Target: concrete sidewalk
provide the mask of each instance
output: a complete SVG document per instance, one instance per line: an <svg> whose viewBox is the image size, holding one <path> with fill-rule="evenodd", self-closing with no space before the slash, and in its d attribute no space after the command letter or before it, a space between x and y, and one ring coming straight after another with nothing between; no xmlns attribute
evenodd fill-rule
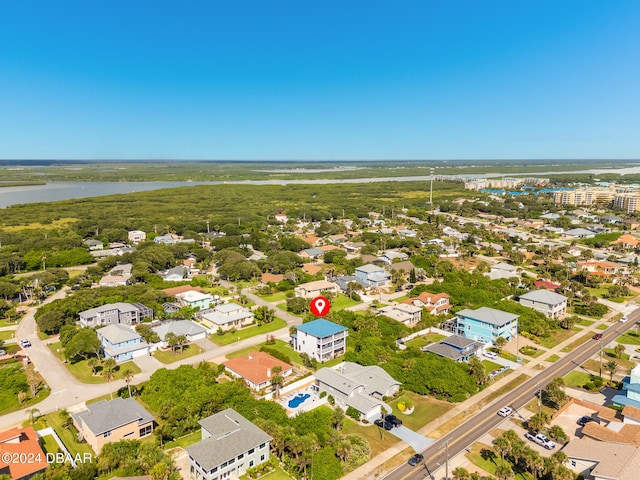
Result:
<svg viewBox="0 0 640 480"><path fill-rule="evenodd" d="M463 415L464 421L474 414L472 407L507 384L517 376L524 373L531 378L541 372L534 367L540 364L546 367L552 363L545 360L555 354L561 357L567 355L562 350L587 332L601 332L595 328L603 324L613 325L607 322L619 312L611 311L602 320L597 320L591 325L576 333L566 340L543 353L540 357L531 359L527 364L523 365L513 374L507 375L472 397L463 402L458 404L450 410L419 430L418 433L428 436L442 426L459 415ZM344 476L342 480L377 480L381 478L387 473L384 464L409 447L405 442L398 442L357 469ZM444 468L440 468L437 472L432 472L434 478L439 479L444 477ZM459 459L455 465L456 466L463 462ZM449 466L454 464L454 458Z"/></svg>

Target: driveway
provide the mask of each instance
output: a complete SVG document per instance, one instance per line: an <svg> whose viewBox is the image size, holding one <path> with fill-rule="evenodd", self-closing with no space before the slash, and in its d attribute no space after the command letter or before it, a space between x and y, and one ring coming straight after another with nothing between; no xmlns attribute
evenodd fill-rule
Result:
<svg viewBox="0 0 640 480"><path fill-rule="evenodd" d="M395 436L409 444L416 452L420 452L426 449L428 445L432 443L434 440L430 438L411 430L403 425L399 427L396 427L389 431L384 432L389 433Z"/></svg>

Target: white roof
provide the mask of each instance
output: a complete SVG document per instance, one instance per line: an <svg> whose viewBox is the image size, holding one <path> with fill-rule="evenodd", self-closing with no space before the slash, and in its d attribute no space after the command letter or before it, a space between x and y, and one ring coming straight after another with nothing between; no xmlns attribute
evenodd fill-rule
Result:
<svg viewBox="0 0 640 480"><path fill-rule="evenodd" d="M459 312L458 311L458 316L465 317L489 323L493 325L500 326L504 325L518 318L518 315L503 311L487 307L482 307L475 310L465 309Z"/></svg>
<svg viewBox="0 0 640 480"><path fill-rule="evenodd" d="M525 299L550 305L555 305L564 302L568 298L562 295L545 289L539 290L532 290L519 297Z"/></svg>
<svg viewBox="0 0 640 480"><path fill-rule="evenodd" d="M211 294L207 294L199 292L194 290L191 290L177 295L184 301L190 303L199 301L204 300L212 300L213 298Z"/></svg>

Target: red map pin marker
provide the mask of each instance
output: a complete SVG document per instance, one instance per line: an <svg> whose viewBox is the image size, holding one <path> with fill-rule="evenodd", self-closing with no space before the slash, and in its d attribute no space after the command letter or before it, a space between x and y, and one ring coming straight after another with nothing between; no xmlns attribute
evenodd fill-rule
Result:
<svg viewBox="0 0 640 480"><path fill-rule="evenodd" d="M329 301L326 297L318 296L313 299L310 304L310 310L313 315L320 317L322 317L329 313L331 306Z"/></svg>

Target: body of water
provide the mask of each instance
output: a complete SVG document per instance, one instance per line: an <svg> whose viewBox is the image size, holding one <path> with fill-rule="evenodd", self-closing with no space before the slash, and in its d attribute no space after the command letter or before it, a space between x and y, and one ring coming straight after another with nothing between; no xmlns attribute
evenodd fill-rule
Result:
<svg viewBox="0 0 640 480"><path fill-rule="evenodd" d="M11 205L103 196L117 194L125 194L144 191L199 185L237 184L242 185L261 185L318 184L357 183L423 181L429 181L431 176L419 176L387 177L344 179L255 180L232 181L190 182L50 182L44 185L5 187L0 188L0 208L5 208ZM472 176L480 178L489 176L493 178L502 176L517 177L530 176L539 177L555 174L585 173L600 174L606 173L631 174L640 174L640 167L629 167L620 169L589 169L564 172L539 172L511 174L507 173L477 174ZM466 174L458 176L471 176Z"/></svg>

